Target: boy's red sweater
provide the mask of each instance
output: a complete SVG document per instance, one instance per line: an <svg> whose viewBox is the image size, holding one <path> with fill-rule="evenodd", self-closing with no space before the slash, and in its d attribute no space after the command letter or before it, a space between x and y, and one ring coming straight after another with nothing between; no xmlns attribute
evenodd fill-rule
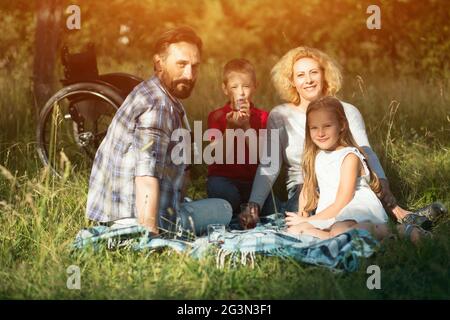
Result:
<svg viewBox="0 0 450 320"><path fill-rule="evenodd" d="M223 160L224 164L217 164L215 163L208 166L208 176L220 176L243 181L253 181L258 165L259 164L249 164L249 151L247 145L245 145L245 164L237 164L237 144L236 142L237 138L235 138L234 149L234 164L225 164L225 154L223 155L224 159ZM208 129L212 128L219 129L223 135L225 134L226 124L226 114L232 111L230 103L229 102L223 106L209 113L208 118ZM251 128L255 129L257 134L259 133L258 129L264 129L266 128L269 112L259 109L258 109L251 103L250 110L250 124ZM210 137L210 141L214 138Z"/></svg>

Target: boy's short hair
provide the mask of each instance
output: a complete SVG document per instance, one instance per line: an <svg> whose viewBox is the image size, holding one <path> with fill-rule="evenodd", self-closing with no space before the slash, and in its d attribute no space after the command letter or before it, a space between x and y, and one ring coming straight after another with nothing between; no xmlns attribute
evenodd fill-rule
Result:
<svg viewBox="0 0 450 320"><path fill-rule="evenodd" d="M223 71L223 84L227 84L228 79L228 75L232 72L236 72L250 74L252 79L253 83L256 84L256 74L255 69L251 62L246 59L232 59L225 64Z"/></svg>

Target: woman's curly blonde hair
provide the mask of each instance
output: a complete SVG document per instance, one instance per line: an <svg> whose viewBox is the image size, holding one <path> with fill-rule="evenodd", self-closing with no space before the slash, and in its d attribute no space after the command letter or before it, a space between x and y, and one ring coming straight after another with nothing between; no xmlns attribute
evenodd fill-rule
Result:
<svg viewBox="0 0 450 320"><path fill-rule="evenodd" d="M342 81L342 76L339 65L330 57L318 49L302 46L290 50L282 57L272 69L271 72L272 81L280 97L284 100L292 103L296 105L300 104L300 97L293 83L293 66L299 59L308 57L317 61L322 69L324 76L324 90L323 95L334 96L340 90Z"/></svg>

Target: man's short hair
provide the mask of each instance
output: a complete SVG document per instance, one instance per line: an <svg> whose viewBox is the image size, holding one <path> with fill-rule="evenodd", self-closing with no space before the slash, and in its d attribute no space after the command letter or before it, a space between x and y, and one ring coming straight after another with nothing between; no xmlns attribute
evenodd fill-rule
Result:
<svg viewBox="0 0 450 320"><path fill-rule="evenodd" d="M196 45L201 55L202 49L202 45L203 47L202 41L198 35L197 35L193 29L187 26L180 26L182 27L177 27L166 31L161 34L156 41L154 47L154 54L165 54L167 49L170 44L174 43L183 42L187 42Z"/></svg>
<svg viewBox="0 0 450 320"><path fill-rule="evenodd" d="M251 62L246 59L232 59L225 64L223 71L223 80L224 84L227 84L228 79L228 75L232 72L236 72L249 74L251 77L254 84L256 84L256 74L255 69Z"/></svg>

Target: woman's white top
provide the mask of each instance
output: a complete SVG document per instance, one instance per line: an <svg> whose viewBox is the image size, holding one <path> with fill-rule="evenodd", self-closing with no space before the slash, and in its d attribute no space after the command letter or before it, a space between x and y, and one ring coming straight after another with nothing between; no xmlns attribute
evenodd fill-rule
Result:
<svg viewBox="0 0 450 320"><path fill-rule="evenodd" d="M334 203L336 198L341 176L341 166L346 156L351 153L356 155L360 160L364 169L365 174L357 178L355 191L353 199L339 212L335 218L323 220L314 220L307 222L319 229L329 229L335 222L349 220L357 222L369 222L378 224L387 222L388 218L384 209L380 201L374 192L370 189L370 172L364 160L364 156L355 147L346 147L339 150L333 151L320 151L317 155L315 161L315 168L318 185L320 192L316 215Z"/></svg>

